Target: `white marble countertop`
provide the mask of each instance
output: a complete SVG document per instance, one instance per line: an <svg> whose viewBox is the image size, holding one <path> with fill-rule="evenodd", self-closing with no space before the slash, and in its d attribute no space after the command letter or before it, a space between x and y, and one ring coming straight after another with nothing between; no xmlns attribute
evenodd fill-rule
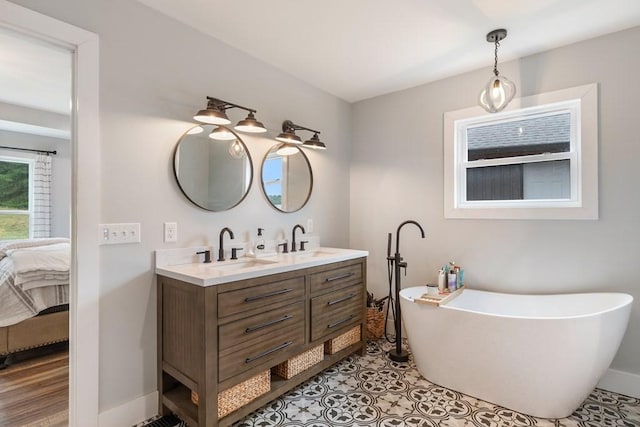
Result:
<svg viewBox="0 0 640 427"><path fill-rule="evenodd" d="M195 253L209 248L203 247L162 250L156 251L156 274L176 279L201 286L210 286L301 269L369 256L367 251L347 249L321 247L314 250L256 258L248 257L242 257L237 260L215 261L208 263L203 263Z"/></svg>

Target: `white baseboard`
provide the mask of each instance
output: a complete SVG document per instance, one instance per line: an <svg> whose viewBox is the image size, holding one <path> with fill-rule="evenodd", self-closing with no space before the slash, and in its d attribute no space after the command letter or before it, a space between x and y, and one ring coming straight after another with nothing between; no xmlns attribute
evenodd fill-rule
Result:
<svg viewBox="0 0 640 427"><path fill-rule="evenodd" d="M142 422L158 414L158 392L156 391L132 401L100 413L98 419L99 423L99 427L129 427Z"/></svg>
<svg viewBox="0 0 640 427"><path fill-rule="evenodd" d="M632 397L636 398L640 398L640 375L630 373L613 369L608 369L596 387L606 390Z"/></svg>

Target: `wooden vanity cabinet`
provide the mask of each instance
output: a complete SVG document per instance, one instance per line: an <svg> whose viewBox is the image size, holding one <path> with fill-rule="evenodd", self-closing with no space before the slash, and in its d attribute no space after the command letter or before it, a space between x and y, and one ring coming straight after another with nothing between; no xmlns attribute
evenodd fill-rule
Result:
<svg viewBox="0 0 640 427"><path fill-rule="evenodd" d="M228 426L307 380L350 354L364 351L365 342L366 270L366 257L206 287L158 275L158 381L160 414L175 413L190 426ZM218 419L218 393L236 385L297 355L344 333L358 324L362 325L360 341L332 355L324 354L324 360L305 371L289 379L283 379L272 374L270 391L225 417ZM198 406L191 401L191 390L198 393Z"/></svg>

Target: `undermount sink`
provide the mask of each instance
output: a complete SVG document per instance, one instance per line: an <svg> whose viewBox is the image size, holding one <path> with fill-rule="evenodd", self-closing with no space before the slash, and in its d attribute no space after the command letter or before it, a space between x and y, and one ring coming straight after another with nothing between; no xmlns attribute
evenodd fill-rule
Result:
<svg viewBox="0 0 640 427"><path fill-rule="evenodd" d="M319 258L324 257L331 256L336 254L336 252L323 248L319 248L315 250L305 251L300 251L292 253L293 256L297 258Z"/></svg>
<svg viewBox="0 0 640 427"><path fill-rule="evenodd" d="M262 267L271 264L277 263L278 262L273 260L257 259L242 259L238 260L217 262L210 264L204 265L203 263L203 268L212 271L218 271L221 273L233 272L246 269L257 267Z"/></svg>

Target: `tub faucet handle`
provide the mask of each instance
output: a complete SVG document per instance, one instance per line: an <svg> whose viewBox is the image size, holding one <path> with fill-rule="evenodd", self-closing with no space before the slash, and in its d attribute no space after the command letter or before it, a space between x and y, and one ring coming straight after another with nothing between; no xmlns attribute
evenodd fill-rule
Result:
<svg viewBox="0 0 640 427"><path fill-rule="evenodd" d="M407 273L407 263L405 262L400 262L398 265L398 267L404 269L404 274L406 277Z"/></svg>

